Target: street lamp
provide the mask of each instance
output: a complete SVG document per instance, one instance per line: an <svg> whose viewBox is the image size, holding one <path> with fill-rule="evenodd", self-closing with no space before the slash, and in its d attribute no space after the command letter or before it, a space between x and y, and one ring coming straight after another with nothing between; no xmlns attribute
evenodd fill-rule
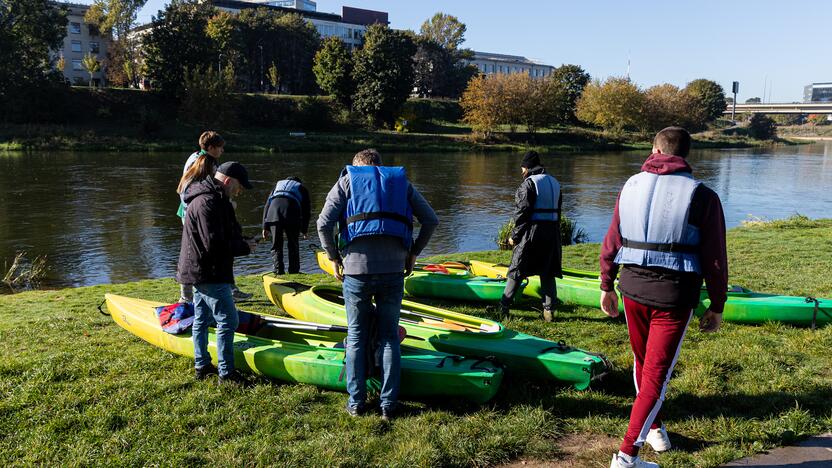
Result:
<svg viewBox="0 0 832 468"><path fill-rule="evenodd" d="M737 99L737 95L739 88L739 82L737 81L733 81L732 85L732 89L734 97L732 105L732 119L731 119L734 124L736 124L735 117L736 103Z"/></svg>

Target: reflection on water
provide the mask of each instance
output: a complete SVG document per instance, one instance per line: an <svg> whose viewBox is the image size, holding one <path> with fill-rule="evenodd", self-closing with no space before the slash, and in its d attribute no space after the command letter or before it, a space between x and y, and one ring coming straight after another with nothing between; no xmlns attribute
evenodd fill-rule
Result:
<svg viewBox="0 0 832 468"><path fill-rule="evenodd" d="M174 273L182 227L175 213L179 201L174 191L186 154L42 153L0 154L0 258L9 263L17 251L26 250L30 256L48 255L53 286L84 285L170 276ZM698 176L722 197L729 228L750 217L779 218L799 213L814 217L829 217L832 212L832 151L829 144L747 150L697 150L689 158ZM514 190L520 181L520 154L399 154L384 155L386 164L407 166L410 178L437 210L441 223L425 254L492 249L498 226L511 216ZM565 211L596 241L603 238L618 191L629 176L638 171L646 154L633 152L544 156L545 165L563 182ZM256 188L239 198L238 217L251 236L258 231L263 201L276 180L291 175L300 176L310 189L314 213L319 212L328 191L345 163L350 162L351 154L286 155L234 154L232 141L224 158L246 163ZM238 273L264 272L270 265L268 249L263 243L256 254L237 260ZM314 258L303 251L302 270L315 270ZM305 244L318 241L314 235Z"/></svg>

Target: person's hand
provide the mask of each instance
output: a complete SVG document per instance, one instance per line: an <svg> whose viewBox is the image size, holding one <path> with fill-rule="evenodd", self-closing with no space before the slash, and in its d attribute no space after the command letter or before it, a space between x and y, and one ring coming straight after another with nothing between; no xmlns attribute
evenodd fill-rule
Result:
<svg viewBox="0 0 832 468"><path fill-rule="evenodd" d="M721 325L722 319L722 313L717 313L708 308L701 318L699 327L702 332L708 333L712 333L718 331Z"/></svg>
<svg viewBox="0 0 832 468"><path fill-rule="evenodd" d="M408 254L405 267L405 276L409 276L412 273L415 266L416 260L416 255L412 254Z"/></svg>
<svg viewBox="0 0 832 468"><path fill-rule="evenodd" d="M263 239L267 239L268 238L270 234L270 230L266 229L263 229L262 234Z"/></svg>
<svg viewBox="0 0 832 468"><path fill-rule="evenodd" d="M515 242L514 242L513 238L509 237L508 240L509 247L510 246L515 246Z"/></svg>
<svg viewBox="0 0 832 468"><path fill-rule="evenodd" d="M332 259L333 273L334 277L339 281L343 281L344 277L343 272L343 264L341 259Z"/></svg>
<svg viewBox="0 0 832 468"><path fill-rule="evenodd" d="M609 317L614 318L619 316L618 303L618 297L615 291L602 291L600 303L602 311Z"/></svg>

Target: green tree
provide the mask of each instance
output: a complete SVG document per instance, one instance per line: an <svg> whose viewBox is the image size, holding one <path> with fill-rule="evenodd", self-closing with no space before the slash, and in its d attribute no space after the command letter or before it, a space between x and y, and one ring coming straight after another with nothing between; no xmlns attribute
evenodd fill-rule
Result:
<svg viewBox="0 0 832 468"><path fill-rule="evenodd" d="M53 112L55 103L51 99L51 91L59 92L63 82L63 75L55 67L50 52L59 49L66 34L67 14L66 10L47 0L14 0L0 2L0 108L4 109L0 114L0 120L26 120L42 110L46 112ZM6 112L5 109L15 109L15 112Z"/></svg>
<svg viewBox="0 0 832 468"><path fill-rule="evenodd" d="M749 126L748 128L750 136L757 139L764 140L770 140L775 139L777 134L775 122L770 118L764 114L754 113L749 120Z"/></svg>
<svg viewBox="0 0 832 468"><path fill-rule="evenodd" d="M128 33L135 25L138 12L145 4L147 0L95 0L85 14L85 22L95 26L99 33L113 37L113 41L108 48L108 53L104 67L107 71L108 81L121 86L127 84L136 85L135 73L131 78L123 71L138 60L136 42Z"/></svg>
<svg viewBox="0 0 832 468"><path fill-rule="evenodd" d="M705 79L698 79L691 82L685 87L685 91L694 98L697 106L704 116L706 122L711 122L722 116L726 108L726 97L723 88L717 83L713 81Z"/></svg>
<svg viewBox="0 0 832 468"><path fill-rule="evenodd" d="M552 74L548 78L560 83L563 101L562 114L556 117L560 123L577 123L577 119L575 115L577 103L590 79L590 75L578 65L565 64L553 70Z"/></svg>
<svg viewBox="0 0 832 468"><path fill-rule="evenodd" d="M760 103L761 103L761 98L757 97L753 97L746 100L745 103L749 104Z"/></svg>
<svg viewBox="0 0 832 468"><path fill-rule="evenodd" d="M366 118L371 125L392 125L401 107L413 90L414 75L412 59L416 48L411 38L404 32L393 30L385 25L376 24L369 27L366 34L364 47L356 53L354 76L357 85L354 103L355 109Z"/></svg>
<svg viewBox="0 0 832 468"><path fill-rule="evenodd" d="M448 49L432 39L421 36L416 36L415 41L417 48L413 59L414 65L414 86L417 94L423 97L443 97L455 99L460 96L471 78L479 73L478 69L466 61L474 54L469 50Z"/></svg>
<svg viewBox="0 0 832 468"><path fill-rule="evenodd" d="M276 63L273 61L270 66L268 70L268 77L270 85L274 92L278 92L279 88L280 80L279 68L278 70Z"/></svg>
<svg viewBox="0 0 832 468"><path fill-rule="evenodd" d="M353 77L354 64L352 54L338 37L329 37L323 41L321 49L315 54L313 70L318 85L323 92L331 96L348 110L352 107L352 99L356 87Z"/></svg>
<svg viewBox="0 0 832 468"><path fill-rule="evenodd" d="M424 38L434 42L447 49L452 50L457 50L464 41L464 37L467 27L454 16L438 12L433 17L423 23L420 30L420 35Z"/></svg>
<svg viewBox="0 0 832 468"><path fill-rule="evenodd" d="M206 31L209 19L215 15L216 11L209 3L192 0L173 0L153 21L153 27L144 40L144 63L147 68L147 75L153 81L153 86L160 89L166 94L180 96L184 90L185 70L196 70L208 64L217 64L220 57L213 42Z"/></svg>
<svg viewBox="0 0 832 468"><path fill-rule="evenodd" d="M645 127L645 97L639 88L628 79L612 77L603 82L596 80L587 85L577 105L576 115L581 121L598 126L604 129L619 132L625 129L640 130Z"/></svg>
<svg viewBox="0 0 832 468"><path fill-rule="evenodd" d="M274 56L280 71L284 88L289 94L313 94L318 91L313 70L314 57L320 46L320 35L314 25L298 14L290 13L282 16L276 21L280 36L277 43L273 44Z"/></svg>
<svg viewBox="0 0 832 468"><path fill-rule="evenodd" d="M101 65L97 58L89 53L84 56L82 60L82 64L84 68L89 74L90 78L88 85L91 87L93 86L93 82L94 74L99 72L101 69Z"/></svg>
<svg viewBox="0 0 832 468"><path fill-rule="evenodd" d="M703 110L699 107L695 98L685 91L671 84L662 84L651 87L644 92L646 109L645 118L647 129L657 131L669 126L680 126L692 131L698 131L704 128L706 121Z"/></svg>
<svg viewBox="0 0 832 468"><path fill-rule="evenodd" d="M213 126L226 126L233 125L235 118L231 93L233 92L235 84L234 67L229 65L225 67L221 73L211 65L203 67L196 67L192 69L185 69L183 74L184 84L184 91L180 107L180 116L186 121L206 127Z"/></svg>

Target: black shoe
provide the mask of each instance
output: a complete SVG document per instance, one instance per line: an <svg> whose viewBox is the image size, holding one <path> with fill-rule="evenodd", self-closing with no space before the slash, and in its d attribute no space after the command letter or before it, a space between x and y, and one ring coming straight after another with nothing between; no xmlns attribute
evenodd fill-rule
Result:
<svg viewBox="0 0 832 468"><path fill-rule="evenodd" d="M235 370L224 376L222 375L219 376L219 381L221 384L228 383L244 386L248 386L249 382L245 377L236 370Z"/></svg>
<svg viewBox="0 0 832 468"><path fill-rule="evenodd" d="M203 380L207 378L212 375L217 375L218 373L217 368L210 364L202 367L195 368L195 378L198 380Z"/></svg>
<svg viewBox="0 0 832 468"><path fill-rule="evenodd" d="M364 410L363 406L359 405L360 406L352 406L348 403L345 408L347 412L350 416L357 417L362 415L364 411Z"/></svg>
<svg viewBox="0 0 832 468"><path fill-rule="evenodd" d="M393 419L395 418L395 407L382 407L381 410L381 417L382 421L389 422Z"/></svg>

